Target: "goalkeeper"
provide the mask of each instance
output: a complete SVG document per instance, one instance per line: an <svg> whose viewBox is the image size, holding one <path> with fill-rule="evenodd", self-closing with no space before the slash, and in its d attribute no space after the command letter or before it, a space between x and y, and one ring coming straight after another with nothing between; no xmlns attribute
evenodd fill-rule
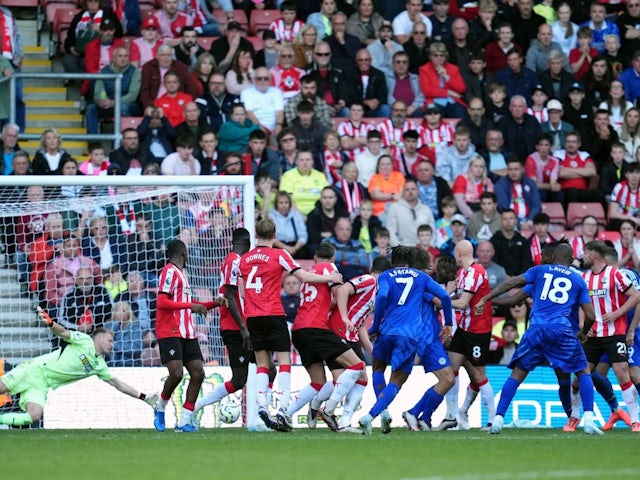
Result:
<svg viewBox="0 0 640 480"><path fill-rule="evenodd" d="M91 336L77 331L70 331L53 321L45 311L38 309L39 319L57 336L67 342L63 347L52 352L35 358L16 367L0 378L0 394L20 394L20 407L25 413L14 413L0 414L0 424L15 426L25 426L41 419L49 388L57 388L94 375L113 386L120 391L132 397L142 400L151 405L155 404L158 395L146 395L113 376L103 358L113 349L113 333L103 328L96 328Z"/></svg>

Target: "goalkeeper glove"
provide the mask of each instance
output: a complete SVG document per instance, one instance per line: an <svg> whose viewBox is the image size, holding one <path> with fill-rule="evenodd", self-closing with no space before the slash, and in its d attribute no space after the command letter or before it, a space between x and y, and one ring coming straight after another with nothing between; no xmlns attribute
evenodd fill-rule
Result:
<svg viewBox="0 0 640 480"><path fill-rule="evenodd" d="M37 311L38 317L40 321L44 323L47 327L51 328L54 324L53 320L51 318L46 311L45 311L40 307L38 305Z"/></svg>
<svg viewBox="0 0 640 480"><path fill-rule="evenodd" d="M147 395L143 393L141 393L139 397L142 400L146 403L153 407L155 407L156 404L158 399L158 395L157 394L153 394Z"/></svg>

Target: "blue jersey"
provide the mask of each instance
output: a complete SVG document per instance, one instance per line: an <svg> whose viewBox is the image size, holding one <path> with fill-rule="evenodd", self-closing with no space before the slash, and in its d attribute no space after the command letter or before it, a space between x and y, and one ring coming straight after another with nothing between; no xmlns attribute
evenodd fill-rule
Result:
<svg viewBox="0 0 640 480"><path fill-rule="evenodd" d="M421 315L423 324L423 328L420 343L424 345L430 344L440 337L439 336L442 327L440 323L437 310L434 304L432 303L433 295L429 293L425 293L423 296Z"/></svg>
<svg viewBox="0 0 640 480"><path fill-rule="evenodd" d="M451 321L451 301L447 291L428 275L416 269L405 267L396 267L382 273L378 279L378 291L376 300L373 325L370 330L372 333L379 332L385 335L397 335L421 340L423 333L423 304L425 292L440 299L445 316Z"/></svg>
<svg viewBox="0 0 640 480"><path fill-rule="evenodd" d="M574 328L577 323L578 313L580 305L590 303L590 299L586 283L576 272L562 265L540 265L529 269L524 275L527 283L532 285L533 306L530 318L530 325L561 324Z"/></svg>

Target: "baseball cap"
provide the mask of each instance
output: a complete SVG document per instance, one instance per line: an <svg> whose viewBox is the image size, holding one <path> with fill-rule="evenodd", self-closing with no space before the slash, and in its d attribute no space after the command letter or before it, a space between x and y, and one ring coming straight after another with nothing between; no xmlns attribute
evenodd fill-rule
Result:
<svg viewBox="0 0 640 480"><path fill-rule="evenodd" d="M536 84L532 89L532 94L536 92L536 91L540 91L544 92L544 89L542 85L540 84Z"/></svg>
<svg viewBox="0 0 640 480"><path fill-rule="evenodd" d="M577 90L583 92L585 92L585 89L583 85L579 82L576 82L572 83L569 89L569 92Z"/></svg>
<svg viewBox="0 0 640 480"><path fill-rule="evenodd" d="M276 37L275 32L269 29L267 29L262 32L262 38L263 40L272 39L276 39Z"/></svg>
<svg viewBox="0 0 640 480"><path fill-rule="evenodd" d="M426 106L424 112L426 113L425 114L434 112L437 113L441 114L442 113L440 107L434 103L431 103Z"/></svg>
<svg viewBox="0 0 640 480"><path fill-rule="evenodd" d="M385 29L393 30L392 29L391 22L387 21L389 20L384 20L381 24L379 28L379 31Z"/></svg>
<svg viewBox="0 0 640 480"><path fill-rule="evenodd" d="M153 28L158 29L158 22L155 16L149 16L143 21L141 27L142 29Z"/></svg>
<svg viewBox="0 0 640 480"><path fill-rule="evenodd" d="M227 30L236 30L245 31L245 30L239 22L235 21L230 21L227 25Z"/></svg>
<svg viewBox="0 0 640 480"><path fill-rule="evenodd" d="M116 27L112 19L108 18L103 18L100 24L100 30L114 30L117 28Z"/></svg>
<svg viewBox="0 0 640 480"><path fill-rule="evenodd" d="M450 222L451 223L457 222L462 224L466 226L467 225L467 221L465 217L461 214L458 213L453 215Z"/></svg>
<svg viewBox="0 0 640 480"><path fill-rule="evenodd" d="M561 102L555 99L553 99L548 101L547 106L547 110L556 110L563 111L563 106Z"/></svg>

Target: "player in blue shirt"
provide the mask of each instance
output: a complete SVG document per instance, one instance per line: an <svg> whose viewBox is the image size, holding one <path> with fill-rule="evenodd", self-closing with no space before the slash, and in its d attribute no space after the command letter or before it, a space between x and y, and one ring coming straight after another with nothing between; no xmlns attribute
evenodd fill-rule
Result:
<svg viewBox="0 0 640 480"><path fill-rule="evenodd" d="M376 299L373 324L369 331L369 336L377 336L373 349L373 380L377 401L368 413L358 421L365 434L372 434L371 423L393 400L411 372L418 349L419 340L423 332L423 325L420 313L425 292L439 299L448 323L452 322L451 301L448 293L430 277L423 272L411 266L415 256L413 247L397 246L392 251L392 269L384 272L378 277L378 293ZM384 387L384 369L391 364L392 371L389 384ZM389 432L390 417L383 422L383 432Z"/></svg>
<svg viewBox="0 0 640 480"><path fill-rule="evenodd" d="M512 289L529 284L533 287L534 306L531 312L530 325L523 337L509 365L514 370L502 389L495 419L489 431L492 434L500 434L504 424L504 416L519 386L535 367L548 360L552 367L557 368L566 373L575 373L579 380L579 388L584 410L584 431L588 434L603 434L593 423L593 383L581 343L586 337L595 319L595 315L586 284L578 274L568 268L573 261L572 250L568 244L561 243L554 250L554 264L535 266L523 274L505 281L481 300L475 308L481 309L486 302ZM576 337L571 320L572 316L577 314L579 307L584 311L584 325Z"/></svg>

